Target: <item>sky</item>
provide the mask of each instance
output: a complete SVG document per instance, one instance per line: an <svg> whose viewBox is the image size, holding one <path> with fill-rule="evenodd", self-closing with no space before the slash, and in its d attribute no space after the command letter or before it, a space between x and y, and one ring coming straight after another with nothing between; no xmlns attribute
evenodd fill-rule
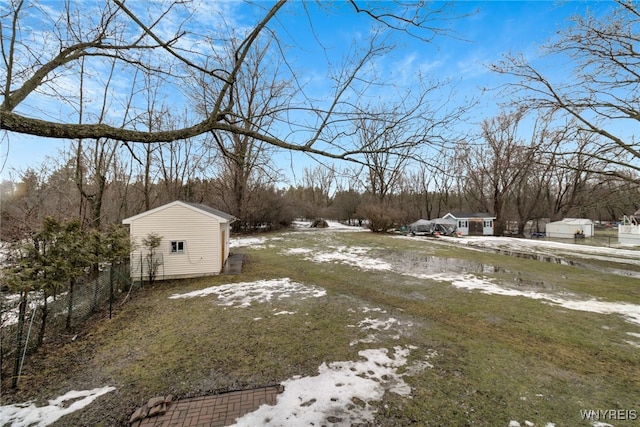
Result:
<svg viewBox="0 0 640 427"><path fill-rule="evenodd" d="M373 402L380 401L386 392L393 392L408 399L412 393L411 382L406 379L428 369L438 369L439 355L436 350L408 345L385 346L384 342L410 339L413 322L397 318L382 308L373 306L354 306L349 310L362 320L348 326L360 331L362 337L349 344L366 347L355 360L331 361L320 365L314 375L293 377L283 380L284 392L278 395L275 406L264 405L236 420L236 426L280 425L323 425L331 415L339 414L344 420L337 425L346 425L373 422L376 410ZM552 289L528 289L517 284L500 283L466 267L457 272L454 265L442 270L434 263L425 263L425 269L407 267L406 263L392 264L375 256L373 248L336 246L322 237L335 232L351 232L355 229L330 220L328 229L309 229L309 222L296 222L298 228L317 235L325 244L323 249L300 247L279 250L283 256L300 256L315 263L348 265L364 271L387 271L421 279L450 283L452 287L465 291L529 299L568 310L623 317L627 326L624 340L615 344L640 348L640 305L619 301L609 301ZM205 298L230 310L251 310L252 306L270 304L274 307L268 316L308 316L288 303L300 299L326 298L326 290L321 287L293 281L287 277L265 280L224 284L184 293L170 295L171 300ZM429 244L460 245L481 250L501 249L534 254L570 256L574 259L615 259L617 263L629 264L631 270L638 265L637 251L623 248L582 245L537 239L518 239L488 236L466 236L462 238L429 238ZM49 405L37 406L31 402L0 406L0 425L11 422L13 426L48 425L67 414L91 404L98 404L101 396L115 390L111 384L93 390L71 391L49 401ZM237 237L232 240L232 246L259 249L267 248L283 236ZM504 427L532 426L537 413L515 415ZM399 235L391 238L416 240L420 238ZM540 425L555 427L555 420L551 419ZM253 322L263 321L264 317L254 317ZM353 405L353 401L361 401L364 405ZM605 426L594 421L593 426Z"/></svg>
<svg viewBox="0 0 640 427"><path fill-rule="evenodd" d="M540 46L568 24L568 18L576 14L584 14L588 8L600 13L612 6L612 2L602 1L583 2L579 1L464 1L455 3L453 12L462 18L439 24L452 26L452 36L435 38L429 45L410 38L397 39L400 44L385 59L376 64L389 79L396 79L410 87L419 69L438 79L449 79L456 84L454 100L463 104L471 97L478 97L478 105L468 117L469 122L474 123L497 113L501 95L494 90L506 80L488 70L487 64L498 61L504 53L522 54L531 59L540 57ZM294 55L290 56L292 62L305 67L310 88L320 93L327 91L326 69L320 63L323 58L335 63L349 54L350 50L357 49L371 21L364 16L349 12L347 3L336 3L336 7L328 11L316 6L308 7L314 32L310 31L309 21L301 11L302 2L292 2L274 25L296 50ZM14 175L13 171L32 167L36 168L48 158L57 159L66 142L12 134L1 134L0 139L1 174L5 178ZM250 15L261 16L260 1L250 8L241 2L222 2L220 7L234 10L224 16L235 16L239 23ZM299 175L301 165L313 164L306 155L297 154L289 155L280 155L277 166L285 170L295 169ZM212 5L202 2L203 16L209 16ZM313 49L316 40L321 40L326 52ZM54 9L63 3L52 1L43 3ZM199 25L207 25L203 18Z"/></svg>

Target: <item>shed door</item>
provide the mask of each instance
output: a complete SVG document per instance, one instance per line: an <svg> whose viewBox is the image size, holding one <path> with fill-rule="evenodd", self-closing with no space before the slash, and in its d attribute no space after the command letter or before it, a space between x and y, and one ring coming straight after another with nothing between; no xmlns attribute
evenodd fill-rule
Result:
<svg viewBox="0 0 640 427"><path fill-rule="evenodd" d="M483 235L483 221L481 220L470 220L469 223L469 235Z"/></svg>

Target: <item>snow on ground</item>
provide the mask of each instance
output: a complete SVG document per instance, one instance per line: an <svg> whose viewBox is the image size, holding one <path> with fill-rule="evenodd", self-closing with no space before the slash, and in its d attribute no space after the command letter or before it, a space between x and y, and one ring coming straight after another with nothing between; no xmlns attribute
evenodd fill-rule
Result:
<svg viewBox="0 0 640 427"><path fill-rule="evenodd" d="M19 306L20 294L3 295L4 300L2 303L4 307L4 311L2 311L2 326L7 326L17 324L19 319ZM43 306L44 299L38 296L34 297L30 294L30 298L27 303L26 318L30 319L34 312L42 306ZM47 304L52 304L56 299L52 296L47 298ZM68 293L64 292L57 295L56 298L64 297ZM51 316L55 316L62 313L55 313Z"/></svg>
<svg viewBox="0 0 640 427"><path fill-rule="evenodd" d="M511 422L510 420L508 427L534 427L535 425L534 423L529 421L525 421L524 424L520 424L517 420L513 420ZM546 426L544 427L555 427L555 423L548 423L544 425Z"/></svg>
<svg viewBox="0 0 640 427"><path fill-rule="evenodd" d="M502 287L488 279L484 279L468 275L439 275L433 279L440 280L450 281L453 286L470 290L477 290L487 294L513 296L520 296L540 300L546 303L557 305L573 310L591 312L603 314L618 314L623 316L630 322L640 325L640 305L621 302L607 302L594 299L580 300L574 295L574 299L570 299L566 297L545 293L532 291L523 291L515 289ZM569 296L571 294L563 294Z"/></svg>
<svg viewBox="0 0 640 427"><path fill-rule="evenodd" d="M429 274L413 272L405 266L397 267L383 260L369 256L369 248L361 247L329 246L323 251L313 251L302 248L284 251L285 254L304 254L306 259L319 263L328 262L338 262L366 270L377 270L392 271L398 274L424 279L450 282L455 287L497 295L518 296L541 300L546 303L558 305L568 309L606 314L618 314L623 316L630 322L640 326L640 305L621 302L610 302L593 299L580 299L577 295L565 294L553 294L515 289L503 286L493 281L470 274L448 273L437 273ZM595 247L548 241L507 238L484 236L486 237L443 238L444 243L453 242L481 248L498 248L516 251L525 249L539 253L544 253L550 249L584 255L597 254L606 254L608 259L614 258L617 262L621 256L630 257L625 261L631 263L640 262L640 251Z"/></svg>
<svg viewBox="0 0 640 427"><path fill-rule="evenodd" d="M230 239L229 248L248 247L256 249L262 249L269 246L269 243L273 241L283 240L283 237L275 236L262 236L258 237L233 237Z"/></svg>
<svg viewBox="0 0 640 427"><path fill-rule="evenodd" d="M466 236L462 238L448 237L443 236L439 238L444 242L465 245L471 247L485 249L505 250L515 252L521 252L552 256L557 255L571 255L586 259L611 260L618 262L636 265L640 265L640 251L636 250L613 247L592 246L584 244L578 244L553 241L541 239L533 239L513 238L493 236Z"/></svg>
<svg viewBox="0 0 640 427"><path fill-rule="evenodd" d="M2 406L0 406L0 425L4 426L9 425L13 427L22 427L33 426L42 427L52 424L63 416L74 412L83 408L91 403L99 397L116 389L113 387L103 387L91 390L79 391L70 391L63 395L55 399L49 401L49 405L40 407L35 406L32 402Z"/></svg>
<svg viewBox="0 0 640 427"><path fill-rule="evenodd" d="M263 405L255 411L237 419L235 426L280 426L284 425L315 426L330 424L336 426L347 426L374 421L375 409L370 403L381 400L385 392L389 391L404 396L410 396L411 388L403 379L404 374L399 373L399 369L407 364L407 358L414 347L395 346L391 355L385 348L363 350L358 353L360 360L354 361L339 361L320 365L317 376L301 377L297 376L282 382L285 390L278 396L275 406Z"/></svg>
<svg viewBox="0 0 640 427"><path fill-rule="evenodd" d="M386 270L388 271L393 269L392 265L379 259L371 258L367 256L369 249L364 247L355 247L339 246L337 247L330 247L331 251L326 251L314 252L310 250L301 250L301 248L296 248L283 251L284 255L289 255L304 254L306 259L319 263L330 262L334 262L346 264L366 270Z"/></svg>
<svg viewBox="0 0 640 427"><path fill-rule="evenodd" d="M329 228L311 228L311 222L305 221L293 221L292 226L295 230L302 231L318 232L321 233L336 231L349 231L353 232L358 231L368 231L366 228L346 225L336 221L327 221ZM264 235L266 236L254 237L232 237L230 241L230 247L249 247L255 249L261 249L269 246L270 242L284 239L284 237L278 236Z"/></svg>
<svg viewBox="0 0 640 427"><path fill-rule="evenodd" d="M254 302L262 303L275 299L279 300L290 298L295 295L296 299L302 299L320 297L326 295L326 290L312 286L306 286L292 281L288 278L263 280L251 282L234 283L206 288L204 289L182 294L175 294L168 297L171 299L202 297L213 294L217 295L220 305L242 307L248 307Z"/></svg>
<svg viewBox="0 0 640 427"><path fill-rule="evenodd" d="M338 361L320 365L317 375L306 377L296 376L283 382L284 392L278 396L276 406L263 405L257 410L238 419L236 426L275 425L322 425L328 422L337 427L373 421L376 409L371 403L381 400L385 392L390 391L405 396L410 396L412 390L403 378L434 366L429 360L437 355L436 350L428 349L424 360L419 360L407 366L407 359L414 346L395 346L391 354L387 348L375 348L363 350L358 353L360 359L356 361ZM273 299L318 297L326 294L325 290L293 282L287 279L265 280L216 286L193 292L171 295L171 299L199 297L215 294L223 306L247 307L254 303L264 303ZM369 334L367 339L359 342L374 343L380 340L377 332L399 338L401 334L412 326L411 322L403 322L388 316L384 310L377 308L360 307L360 311L370 315L352 327L356 327ZM296 315L293 311L277 311L274 315ZM375 317L376 313L383 317Z"/></svg>
<svg viewBox="0 0 640 427"><path fill-rule="evenodd" d="M374 402L381 399L386 391L409 397L412 390L403 378L433 367L432 359L438 355L433 349L425 349L425 358L408 365L408 355L417 348L413 346L396 346L391 350L384 348L371 348L358 352L359 360L323 363L315 376L290 378L282 383L285 387L274 406L263 405L259 409L236 420L236 426L275 425L322 425L328 422L337 426L371 422L375 415ZM492 294L527 297L570 309L624 315L630 322L640 325L640 305L579 299L569 294L558 295L507 288L489 280L466 274L416 274L397 268L396 273L427 279L450 282L453 286ZM216 295L220 304L226 306L247 307L252 304L295 297L301 299L325 296L325 289L304 285L284 278L222 285L188 293L171 295L171 299L189 298ZM113 386L85 391L71 391L49 402L49 406L37 407L30 402L0 407L0 425L25 426L47 426L65 415L85 407L100 396L114 390ZM453 239L457 243L479 248L525 250L537 253L554 252L580 254L584 257L615 257L617 262L640 263L640 252L620 249L594 247L553 242L483 237L475 238ZM326 251L314 252L306 248L289 249L286 253L307 255L315 262L339 262L369 270L394 270L394 266L368 255L368 248L356 247L333 247ZM368 334L366 338L352 343L378 343L382 337L396 339L411 327L411 322L402 322L390 316L380 308L359 307L360 312L369 315L353 326ZM233 246L265 246L272 238L252 238L235 239ZM534 425L529 421L521 422L512 420L509 427ZM331 224L335 229L352 231L357 228ZM297 312L279 311L273 315L295 315ZM640 333L628 332L631 337L640 338ZM554 427L554 423L547 423L545 427ZM634 341L627 341L633 345L640 345Z"/></svg>

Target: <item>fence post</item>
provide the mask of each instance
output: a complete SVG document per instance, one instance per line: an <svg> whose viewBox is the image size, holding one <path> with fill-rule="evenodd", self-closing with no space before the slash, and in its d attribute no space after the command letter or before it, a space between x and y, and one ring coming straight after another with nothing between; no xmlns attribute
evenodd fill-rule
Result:
<svg viewBox="0 0 640 427"><path fill-rule="evenodd" d="M93 300L91 312L95 312L97 310L98 304L98 288L101 275L100 271L99 270L94 280L93 299Z"/></svg>
<svg viewBox="0 0 640 427"><path fill-rule="evenodd" d="M74 292L75 284L75 278L71 278L69 284L68 301L67 312L66 325L66 329L69 330L71 329L71 321L73 313Z"/></svg>
<svg viewBox="0 0 640 427"><path fill-rule="evenodd" d="M112 313L113 299L114 295L113 288L114 275L113 268L114 268L113 263L110 264L109 281L110 285L109 304L109 316L110 320L112 317Z"/></svg>
<svg viewBox="0 0 640 427"><path fill-rule="evenodd" d="M16 352L12 382L12 389L17 387L21 364L22 348L23 334L25 311L26 311L27 297L28 293L24 288L21 292L21 300L19 306L19 313L18 318Z"/></svg>

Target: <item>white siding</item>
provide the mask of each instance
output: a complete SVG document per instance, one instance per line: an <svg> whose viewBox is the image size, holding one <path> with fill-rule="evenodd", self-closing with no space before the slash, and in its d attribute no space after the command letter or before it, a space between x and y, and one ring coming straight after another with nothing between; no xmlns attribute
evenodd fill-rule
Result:
<svg viewBox="0 0 640 427"><path fill-rule="evenodd" d="M640 226L636 225L626 224L622 224L618 226L618 239L620 244L640 245Z"/></svg>
<svg viewBox="0 0 640 427"><path fill-rule="evenodd" d="M594 233L594 226L592 222L587 220L569 219L565 219L565 220L548 223L545 227L545 233L548 238L574 238L577 231L582 231L585 237L592 237Z"/></svg>
<svg viewBox="0 0 640 427"><path fill-rule="evenodd" d="M148 215L133 220L130 225L131 238L135 248L131 260L131 276L139 279L141 259L144 261L146 250L142 245L142 240L151 233L161 236L162 240L157 252L163 261L157 272L157 279L189 277L217 274L222 270L222 250L225 260L228 255L228 244L221 248L220 222L213 217L202 212L179 205L172 205ZM170 253L170 241L184 241L184 253ZM223 227L229 228L228 224L222 224Z"/></svg>

